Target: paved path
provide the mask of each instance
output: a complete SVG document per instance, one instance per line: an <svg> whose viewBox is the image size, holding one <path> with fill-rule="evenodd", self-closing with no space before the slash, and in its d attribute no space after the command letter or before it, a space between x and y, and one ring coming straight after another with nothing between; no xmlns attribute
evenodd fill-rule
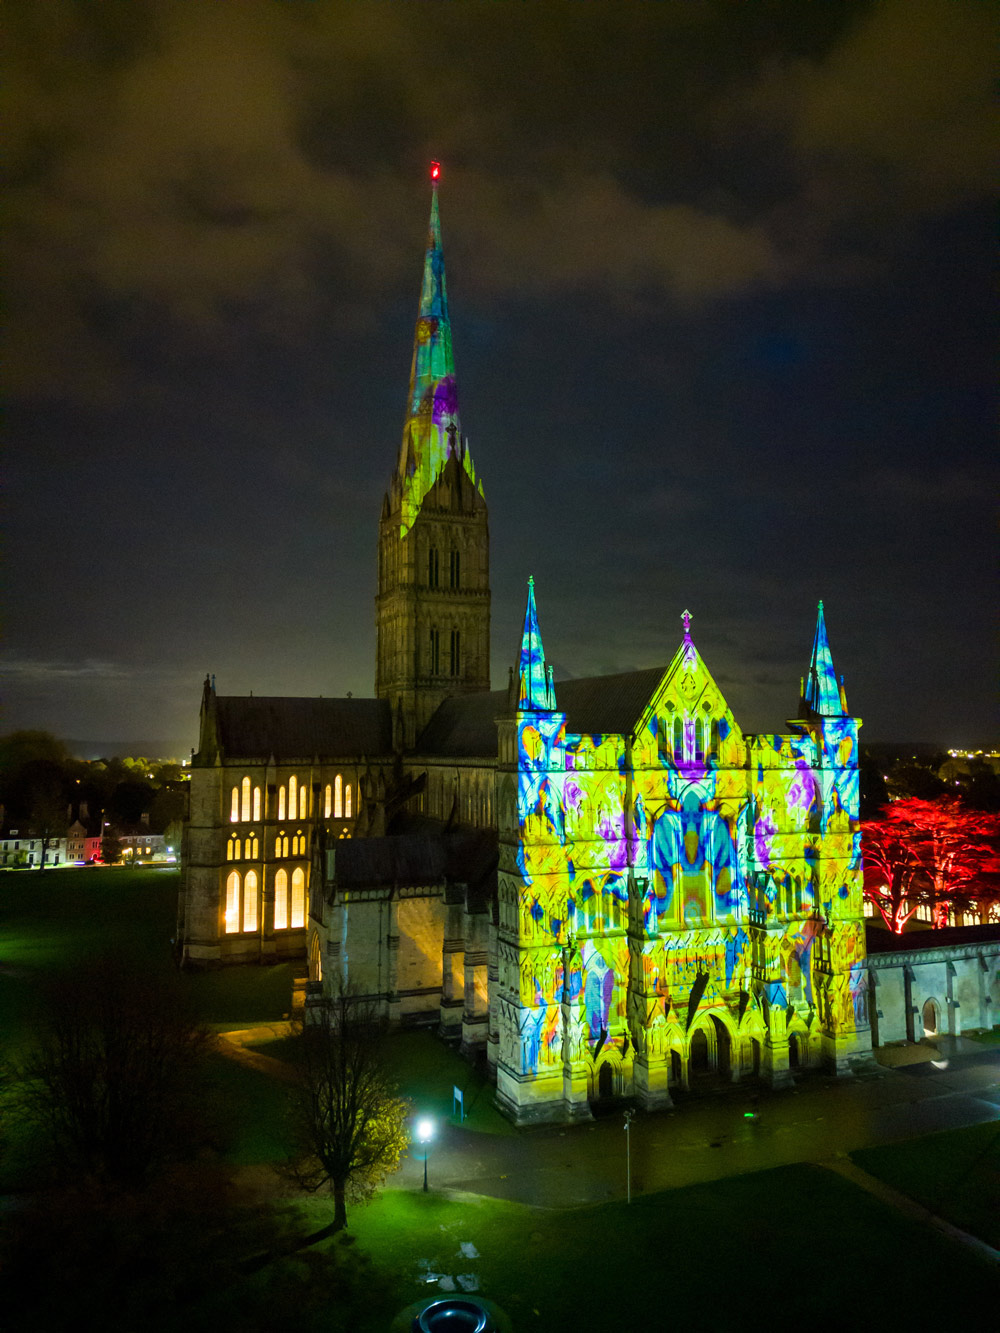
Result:
<svg viewBox="0 0 1000 1333"><path fill-rule="evenodd" d="M896 1067L841 1080L814 1074L801 1077L795 1088L777 1093L739 1085L707 1095L686 1095L672 1111L636 1115L631 1130L632 1194L653 1192L792 1163L810 1162L832 1169L892 1205L933 1224L998 1261L996 1252L849 1162L849 1152L947 1129L1000 1120L1000 1049L959 1039L941 1042L917 1063L911 1047ZM481 1133L447 1122L441 1124L428 1163L431 1189L487 1196L552 1208L572 1208L626 1197L624 1118L618 1109L587 1124L540 1127L505 1136ZM247 1049L248 1044L286 1035L291 1025L284 1023L220 1034L220 1050L264 1072L289 1080L295 1075L286 1063ZM415 1144L388 1182L392 1188L418 1188L422 1182L423 1155ZM752 1120L743 1114L753 1106L758 1112Z"/></svg>

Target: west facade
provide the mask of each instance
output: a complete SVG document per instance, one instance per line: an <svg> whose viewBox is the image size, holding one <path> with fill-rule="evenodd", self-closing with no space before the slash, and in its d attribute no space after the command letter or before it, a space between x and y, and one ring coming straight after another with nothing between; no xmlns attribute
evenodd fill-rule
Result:
<svg viewBox="0 0 1000 1333"><path fill-rule="evenodd" d="M485 1050L501 1107L517 1122L585 1117L593 1100L630 1095L649 1107L669 1105L672 1091L702 1080L758 1075L780 1086L797 1066L819 1064L844 1072L870 1059L858 816L857 727L834 671L821 607L797 717L782 735L744 735L697 651L686 613L683 639L669 667L556 684L546 668L533 584L529 591L518 664L505 690L489 691L489 537L486 501L460 426L435 186L402 443L379 521L375 699L296 699L220 697L206 680L185 845L177 946L187 966L307 959L312 1000L346 982L377 1001L392 1021L433 1023L471 1055Z"/></svg>

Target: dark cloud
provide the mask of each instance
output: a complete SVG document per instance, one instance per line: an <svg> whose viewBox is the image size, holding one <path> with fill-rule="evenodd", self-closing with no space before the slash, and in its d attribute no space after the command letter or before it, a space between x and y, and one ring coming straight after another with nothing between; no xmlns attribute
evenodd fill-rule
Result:
<svg viewBox="0 0 1000 1333"><path fill-rule="evenodd" d="M40 664L12 674L13 717L87 735L70 708L130 710L144 735L143 698L193 728L198 679L211 667L229 689L313 693L371 689L373 528L399 436L427 198L422 176L430 156L444 161L443 214L464 420L488 492L494 548L495 678L505 675L527 573L537 574L547 646L572 673L669 660L686 603L707 661L733 682L744 725L780 725L805 664L816 597L826 596L836 654L855 698L884 733L977 737L988 697L979 617L991 567L992 335L984 277L993 246L988 184L992 13L976 0L721 5L704 0L654 4L194 4L172 0L93 5L17 1L7 6L7 389L11 400L12 570L8 631L16 662ZM89 662L121 665L116 699L73 693ZM938 624L949 615L962 627L948 653L963 697L942 690ZM889 642L908 660L903 684Z"/></svg>

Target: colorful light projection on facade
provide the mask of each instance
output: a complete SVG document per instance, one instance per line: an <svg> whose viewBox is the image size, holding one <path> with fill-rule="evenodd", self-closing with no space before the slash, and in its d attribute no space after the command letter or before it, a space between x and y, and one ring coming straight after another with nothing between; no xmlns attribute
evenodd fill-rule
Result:
<svg viewBox="0 0 1000 1333"><path fill-rule="evenodd" d="M402 487L401 536L405 536L415 521L423 501L451 456L457 458L475 484L475 470L467 445L462 441L449 313L448 308L438 200L439 163L431 163L432 199L427 246L411 369L407 413L398 465Z"/></svg>
<svg viewBox="0 0 1000 1333"><path fill-rule="evenodd" d="M688 612L681 647L630 735L569 733L545 659L531 580L522 637L516 718L519 1005L508 1017L507 1051L520 1078L595 1067L608 1058L626 1079L635 1060L658 1061L686 1080L694 1033L710 1015L739 1068L759 1067L761 1043L786 1050L793 1030L806 1045L864 1044L867 1034L857 772L857 720L847 716L842 686L836 685L820 606L810 677L814 688L791 735L744 736L693 643Z"/></svg>

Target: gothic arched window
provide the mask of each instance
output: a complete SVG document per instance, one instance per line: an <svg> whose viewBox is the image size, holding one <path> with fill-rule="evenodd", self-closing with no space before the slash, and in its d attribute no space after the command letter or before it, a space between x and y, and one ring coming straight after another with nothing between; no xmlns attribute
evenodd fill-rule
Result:
<svg viewBox="0 0 1000 1333"><path fill-rule="evenodd" d="M253 813L252 817L255 822L259 822L261 818L261 789L258 785L253 788Z"/></svg>
<svg viewBox="0 0 1000 1333"><path fill-rule="evenodd" d="M274 905L274 930L288 929L288 878L287 873L283 868L276 872L274 891L275 896Z"/></svg>
<svg viewBox="0 0 1000 1333"><path fill-rule="evenodd" d="M324 794L324 818L330 818L332 811L332 789L330 784L326 784Z"/></svg>
<svg viewBox="0 0 1000 1333"><path fill-rule="evenodd" d="M239 818L239 792L238 787L234 786L231 793L231 805L230 822L237 822Z"/></svg>
<svg viewBox="0 0 1000 1333"><path fill-rule="evenodd" d="M345 791L344 813L344 817L351 818L353 813L352 790L351 784L347 784Z"/></svg>
<svg viewBox="0 0 1000 1333"><path fill-rule="evenodd" d="M305 875L302 868L296 868L292 875L291 896L291 925L292 929L304 926L305 920Z"/></svg>
<svg viewBox="0 0 1000 1333"><path fill-rule="evenodd" d="M227 878L226 887L226 899L224 915L224 926L226 934L237 933L239 929L240 885L240 874L236 871L232 871Z"/></svg>
<svg viewBox="0 0 1000 1333"><path fill-rule="evenodd" d="M291 775L288 785L288 819L293 820L298 818L297 809L297 778Z"/></svg>
<svg viewBox="0 0 1000 1333"><path fill-rule="evenodd" d="M341 818L343 813L342 807L343 801L343 782L341 774L337 774L335 778L334 789L334 808L333 813L335 818Z"/></svg>
<svg viewBox="0 0 1000 1333"><path fill-rule="evenodd" d="M258 877L256 871L251 870L246 873L244 882L243 903L243 932L256 930L257 926L258 891Z"/></svg>
<svg viewBox="0 0 1000 1333"><path fill-rule="evenodd" d="M286 789L284 783L279 787L278 796L278 813L277 817L279 821L284 821L286 817Z"/></svg>
<svg viewBox="0 0 1000 1333"><path fill-rule="evenodd" d="M243 822L249 822L251 815L251 785L249 776L244 776L242 780L241 787L242 798L241 803L241 818Z"/></svg>

